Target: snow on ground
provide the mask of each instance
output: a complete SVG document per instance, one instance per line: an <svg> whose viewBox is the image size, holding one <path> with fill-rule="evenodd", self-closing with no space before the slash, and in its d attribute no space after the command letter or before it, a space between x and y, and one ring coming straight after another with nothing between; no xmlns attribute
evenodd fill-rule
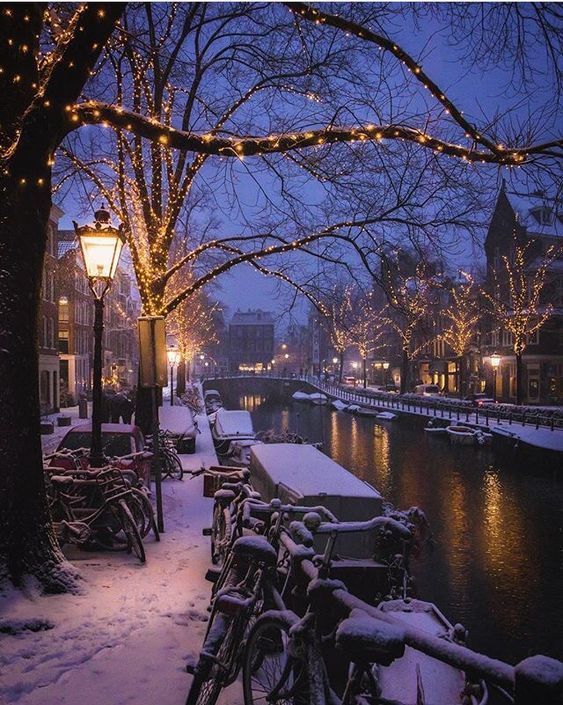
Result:
<svg viewBox="0 0 563 705"><path fill-rule="evenodd" d="M202 497L203 477L192 479L186 475L183 481L165 480L163 487L165 533L157 544L150 534L145 541L147 562L142 566L135 557L122 552L82 552L73 547L64 550L85 578L81 595L40 596L31 590L24 594L16 591L0 596L0 704L41 705L183 705L192 678L185 670L185 662L197 658L205 630L210 587L204 578L209 562L209 539L202 536L202 529L210 524L212 500ZM186 469L198 469L203 462L207 467L217 463L206 416L198 418L202 433L197 436L197 454L181 456ZM219 701L223 705L240 705L243 699L238 682L225 692ZM162 425L177 414L186 414L185 407L162 408ZM27 624L36 628L42 624L53 628L33 632L22 628Z"/></svg>
<svg viewBox="0 0 563 705"><path fill-rule="evenodd" d="M542 428L528 427L517 424L509 424L506 422L490 426L490 431L497 431L503 434L509 434L522 441L536 447L556 451L563 452L563 431L559 429L553 430Z"/></svg>

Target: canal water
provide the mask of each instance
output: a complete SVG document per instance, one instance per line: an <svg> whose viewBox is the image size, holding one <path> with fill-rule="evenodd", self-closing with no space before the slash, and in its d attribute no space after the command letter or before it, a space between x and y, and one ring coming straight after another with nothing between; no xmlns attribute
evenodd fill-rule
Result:
<svg viewBox="0 0 563 705"><path fill-rule="evenodd" d="M246 409L252 412L255 430L284 429L298 433L312 442L322 440L324 452L359 477L367 481L399 509L418 506L425 511L433 533L434 545L413 565L418 596L436 603L452 622L461 622L469 631L471 648L514 663L536 652L563 659L563 480L548 469L537 471L502 467L489 448L451 447L447 438L429 438L423 431L424 421L403 419L399 422L379 424L370 419L296 402L271 405L260 395L225 399L225 407Z"/></svg>

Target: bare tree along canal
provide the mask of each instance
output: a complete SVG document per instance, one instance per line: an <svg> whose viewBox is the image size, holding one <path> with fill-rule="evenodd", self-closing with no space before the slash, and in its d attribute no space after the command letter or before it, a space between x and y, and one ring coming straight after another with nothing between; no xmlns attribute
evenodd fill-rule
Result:
<svg viewBox="0 0 563 705"><path fill-rule="evenodd" d="M244 396L225 400L226 408L245 408L252 412L255 430L275 429L296 432L313 442L322 440L324 452L374 487L399 509L417 505L425 511L435 538L434 546L417 561L414 567L417 595L436 603L453 622L460 621L469 629L470 644L474 649L514 663L532 653L540 653L561 659L563 654L563 479L545 469L524 471L500 466L489 448L451 447L447 438L427 438L421 421L405 419L385 425L325 407L295 403L270 405L261 396Z"/></svg>

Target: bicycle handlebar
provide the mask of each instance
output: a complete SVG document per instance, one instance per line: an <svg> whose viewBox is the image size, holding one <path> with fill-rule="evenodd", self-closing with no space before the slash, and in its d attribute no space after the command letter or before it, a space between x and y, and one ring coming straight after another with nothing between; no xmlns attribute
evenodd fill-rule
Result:
<svg viewBox="0 0 563 705"><path fill-rule="evenodd" d="M399 534L403 539L407 540L412 537L410 530L403 524L396 520L389 517L381 516L377 516L369 520L361 522L341 522L337 523L331 522L325 522L320 524L315 531L316 534L323 534L358 533L372 530L378 528L387 528ZM302 522L293 522L296 524L302 524Z"/></svg>

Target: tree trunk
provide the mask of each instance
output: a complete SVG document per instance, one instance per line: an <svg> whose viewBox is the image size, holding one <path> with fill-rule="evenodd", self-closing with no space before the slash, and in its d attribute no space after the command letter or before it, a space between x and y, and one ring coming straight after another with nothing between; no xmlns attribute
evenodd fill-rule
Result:
<svg viewBox="0 0 563 705"><path fill-rule="evenodd" d="M364 357L362 361L363 365L363 388L366 389L367 387L367 361L365 357Z"/></svg>
<svg viewBox="0 0 563 705"><path fill-rule="evenodd" d="M8 579L17 586L22 585L27 575L35 577L46 592L59 592L74 589L78 573L65 559L56 542L52 528L45 494L40 427L38 380L38 316L47 227L51 205L50 190L50 173L41 157L40 144L20 151L17 163L10 163L10 174L0 180L0 258L2 269L0 280L0 375L2 382L2 402L0 406L0 455L2 462L0 477L0 582Z"/></svg>
<svg viewBox="0 0 563 705"><path fill-rule="evenodd" d="M523 402L523 391L522 387L523 377L523 361L522 359L523 355L520 351L520 353L515 353L516 361L516 404L520 406Z"/></svg>
<svg viewBox="0 0 563 705"><path fill-rule="evenodd" d="M403 347L402 353L401 368L401 372L400 393L403 394L407 392L409 387L409 367L410 363L407 350Z"/></svg>
<svg viewBox="0 0 563 705"><path fill-rule="evenodd" d="M463 398L463 390L464 378L463 371L464 357L459 355L458 362L458 392L459 400Z"/></svg>
<svg viewBox="0 0 563 705"><path fill-rule="evenodd" d="M339 382L342 383L343 376L344 356L344 352L341 352L339 356L340 357L339 376Z"/></svg>

